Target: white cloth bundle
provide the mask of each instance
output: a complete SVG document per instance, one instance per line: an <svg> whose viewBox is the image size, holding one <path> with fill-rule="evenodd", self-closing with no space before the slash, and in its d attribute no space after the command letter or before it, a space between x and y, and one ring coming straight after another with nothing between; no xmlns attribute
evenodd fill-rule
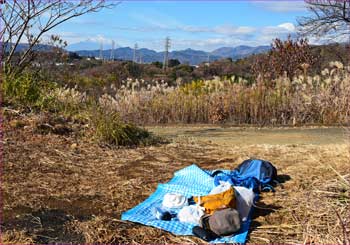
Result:
<svg viewBox="0 0 350 245"><path fill-rule="evenodd" d="M230 189L231 188L231 184L229 182L221 181L220 180L220 185L217 186L213 188L209 194L209 195L221 193L226 191Z"/></svg>
<svg viewBox="0 0 350 245"><path fill-rule="evenodd" d="M177 216L181 223L182 222L191 223L199 225L200 218L204 215L204 208L199 206L200 205L189 205L191 206L186 206L182 208L179 212Z"/></svg>
<svg viewBox="0 0 350 245"><path fill-rule="evenodd" d="M163 200L162 205L167 208L181 208L188 205L188 201L186 197L180 194L172 193L167 193L166 195L165 193Z"/></svg>

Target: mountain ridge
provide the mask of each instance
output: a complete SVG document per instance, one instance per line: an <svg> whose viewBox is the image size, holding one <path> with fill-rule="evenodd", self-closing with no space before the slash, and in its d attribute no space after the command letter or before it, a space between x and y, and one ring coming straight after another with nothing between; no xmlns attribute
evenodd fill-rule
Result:
<svg viewBox="0 0 350 245"><path fill-rule="evenodd" d="M169 59L178 59L182 63L188 63L192 65L196 65L203 62L212 61L224 58L230 58L235 60L249 56L253 54L257 54L266 52L270 50L270 46L257 46L255 47L251 46L242 45L234 47L222 47L214 50L210 52L188 48L184 50L169 51ZM149 49L145 48L141 48L136 51L136 58L138 62L148 63L157 61L162 62L164 58L164 51L159 52ZM133 60L134 54L134 50L129 47L119 47L114 50L114 58L122 60ZM100 57L100 50L81 50L71 51L81 56L90 57ZM104 59L109 59L111 56L111 49L107 49L102 51L102 55Z"/></svg>

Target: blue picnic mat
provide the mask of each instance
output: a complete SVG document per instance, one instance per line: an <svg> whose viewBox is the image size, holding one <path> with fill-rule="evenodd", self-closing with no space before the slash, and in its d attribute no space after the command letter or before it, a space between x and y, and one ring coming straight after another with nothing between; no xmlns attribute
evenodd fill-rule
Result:
<svg viewBox="0 0 350 245"><path fill-rule="evenodd" d="M152 214L151 207L159 206L161 205L163 198L166 193L176 193L181 194L189 198L193 196L201 196L206 195L215 187L214 182L214 178L210 176L211 171L204 170L195 165L191 165L174 173L174 177L167 183L158 185L157 190L143 202L131 209L123 213L121 219L139 223L149 226L156 227L170 232L177 235L193 235L192 229L195 225L193 224L180 222L177 218L174 218L170 221L157 220ZM219 238L215 240L211 241L211 243L245 243L247 237L251 219L249 219L241 225L241 229L234 235ZM222 171L226 173L226 170Z"/></svg>

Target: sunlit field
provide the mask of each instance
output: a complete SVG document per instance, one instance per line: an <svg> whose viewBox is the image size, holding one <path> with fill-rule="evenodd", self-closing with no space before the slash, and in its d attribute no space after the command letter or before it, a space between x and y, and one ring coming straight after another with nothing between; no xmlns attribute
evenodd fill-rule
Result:
<svg viewBox="0 0 350 245"><path fill-rule="evenodd" d="M183 194L182 199L189 205L199 195L207 195L215 181L215 190L230 187L229 204L222 205L215 195L214 203L221 212L223 208L236 218L237 225L228 220L229 232L217 231L218 241L244 242L252 244L350 244L350 45L349 40L350 2L332 0L270 1L120 1L87 0L31 1L0 0L1 110L0 140L2 153L1 180L0 244L203 244L214 230L208 212L205 198L192 208L198 212L195 222L197 226L193 231L194 219L184 221L169 210L162 210L165 197L170 191ZM243 162L250 165L241 172L235 169ZM193 166L180 173L176 172L194 164L207 171L202 171ZM198 221L204 217L209 219L207 227ZM247 196L242 194L232 188L243 188ZM242 201L248 215L243 218Z"/></svg>

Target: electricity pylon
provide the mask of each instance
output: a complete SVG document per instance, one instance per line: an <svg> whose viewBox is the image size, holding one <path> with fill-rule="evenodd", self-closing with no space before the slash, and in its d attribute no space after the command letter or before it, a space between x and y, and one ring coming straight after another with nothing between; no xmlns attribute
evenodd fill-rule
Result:
<svg viewBox="0 0 350 245"><path fill-rule="evenodd" d="M168 66L169 56L170 42L170 38L168 37L166 37L165 42L165 48L164 57L163 66L163 70L167 70Z"/></svg>

